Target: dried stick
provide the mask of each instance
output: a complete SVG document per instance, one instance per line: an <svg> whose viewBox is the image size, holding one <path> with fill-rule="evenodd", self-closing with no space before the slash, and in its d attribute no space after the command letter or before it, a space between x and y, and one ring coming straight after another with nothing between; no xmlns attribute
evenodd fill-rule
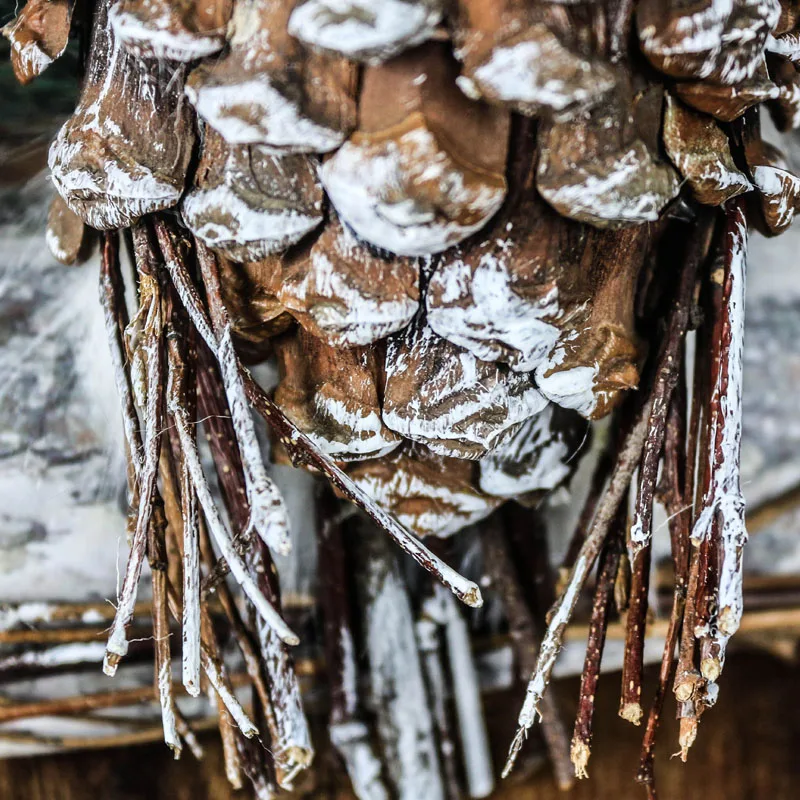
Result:
<svg viewBox="0 0 800 800"><path fill-rule="evenodd" d="M274 629L283 642L293 645L299 644L299 638L287 625L257 586L235 548L214 501L210 488L203 472L197 445L182 401L183 393L182 363L175 342L171 339L168 350L169 371L168 388L168 405L182 449L185 464L212 535L234 576L267 624Z"/></svg>
<svg viewBox="0 0 800 800"><path fill-rule="evenodd" d="M260 672L262 661L269 687L269 697L260 697L270 733L277 781L281 787L289 788L296 774L310 765L313 755L308 726L303 710L298 683L291 656L271 630L254 614L252 624L261 654L261 660L256 656L242 625L237 625L241 635L239 642L250 668ZM201 368L198 373L198 389L201 412L209 432L209 441L220 479L220 487L233 528L241 537L248 538L249 512L244 471L223 389L210 353L201 345L199 352ZM260 590L276 608L280 609L280 597L274 564L261 538L253 536L250 545L243 554L247 569ZM220 585L220 600L229 591L223 581ZM264 680L259 675L256 686L258 692Z"/></svg>
<svg viewBox="0 0 800 800"><path fill-rule="evenodd" d="M699 222L683 262L660 353L655 367L650 416L639 472L639 484L634 518L630 533L629 551L631 563L635 565L636 557L650 542L652 535L652 521L653 501L659 461L664 441L667 415L672 395L678 380L681 360L680 355L688 328L698 268L707 248L707 238L712 229L712 218L706 214Z"/></svg>
<svg viewBox="0 0 800 800"><path fill-rule="evenodd" d="M181 466L180 488L181 500L181 513L183 524L183 593L182 636L182 673L183 683L188 693L193 696L199 696L200 690L200 577L199 554L199 522L196 496L188 469L184 462Z"/></svg>
<svg viewBox="0 0 800 800"><path fill-rule="evenodd" d="M539 651L540 638L532 610L523 593L509 549L506 534L496 517L492 517L484 524L482 540L484 567L492 588L500 594L509 627L509 633L515 653L518 673L522 680L526 680L535 668ZM545 742L559 788L566 791L574 784L569 758L569 743L557 707L546 694L541 703L542 728Z"/></svg>
<svg viewBox="0 0 800 800"><path fill-rule="evenodd" d="M687 508L685 500L686 482L686 394L685 379L681 379L674 392L667 420L662 475L658 493L668 515L672 546L674 581L672 608L667 629L656 694L649 712L636 780L646 787L650 796L655 797L654 751L656 735L674 664L674 659L685 603L688 575L689 536L691 509Z"/></svg>
<svg viewBox="0 0 800 800"><path fill-rule="evenodd" d="M191 727L188 722L175 704L173 711L177 733L186 744L194 757L198 760L202 760L204 755L203 749L199 742L193 729L194 723Z"/></svg>
<svg viewBox="0 0 800 800"><path fill-rule="evenodd" d="M559 590L562 589L576 560L582 545L585 540L604 488L614 466L616 453L616 437L612 432L608 437L600 452L591 477L589 491L585 499L583 507L563 560L559 570Z"/></svg>
<svg viewBox="0 0 800 800"><path fill-rule="evenodd" d="M132 384L137 401L144 411L144 456L139 477L139 498L136 524L116 613L109 635L103 669L108 676L114 676L119 661L129 649L125 631L132 621L156 490L161 439L163 402L163 325L160 288L155 272L154 258L143 228L137 227L134 232L139 288L140 307L128 328L132 339L133 362L131 368L133 375ZM133 466L137 469L138 459L132 457Z"/></svg>
<svg viewBox="0 0 800 800"><path fill-rule="evenodd" d="M548 684L562 642L564 631L572 615L582 587L600 551L623 497L627 491L633 474L638 464L647 430L650 407L649 398L640 411L637 419L620 448L619 457L586 539L571 573L566 587L554 605L551 618L541 646L535 669L531 675L523 705L518 718L518 730L512 742L503 772L503 778L509 774L529 729L535 720L541 698Z"/></svg>
<svg viewBox="0 0 800 800"><path fill-rule="evenodd" d="M167 611L166 586L166 550L164 542L166 522L160 497L156 489L155 504L152 520L148 530L147 553L151 571L153 636L155 641L155 660L156 682L160 704L165 743L171 748L177 760L180 756L182 745L177 730L171 672L170 632Z"/></svg>
<svg viewBox="0 0 800 800"><path fill-rule="evenodd" d="M441 561L369 497L292 423L257 383L247 369L239 366L248 400L274 431L296 464L306 464L320 471L343 495L360 508L394 539L397 544L425 569L432 574L468 605L479 607L482 603L479 587L459 574ZM154 222L167 267L174 285L193 323L213 354L218 357L218 346L198 293L185 267L178 258L168 230L163 221L159 219ZM214 289L207 286L209 293Z"/></svg>
<svg viewBox="0 0 800 800"><path fill-rule="evenodd" d="M0 643L16 643L15 635L23 636L20 642L28 641L24 637L28 635L40 635L57 634L64 629L44 630L10 630L21 625L31 626L38 623L50 624L55 623L81 623L87 626L104 624L113 619L115 611L113 606L104 601L74 603L42 602L0 603ZM150 605L148 601L142 601L135 606L136 615L149 613Z"/></svg>
<svg viewBox="0 0 800 800"><path fill-rule="evenodd" d="M622 683L619 716L637 726L641 724L643 712L641 704L642 677L646 626L651 558L651 548L649 542L633 558L631 585L626 623L626 637L622 673Z"/></svg>
<svg viewBox="0 0 800 800"><path fill-rule="evenodd" d="M742 613L742 549L747 540L744 499L741 492L740 471L742 392L742 363L744 320L744 288L746 267L747 225L743 203L737 199L727 202L723 249L723 266L711 278L718 288L712 291L714 314L711 390L709 405L710 444L707 467L709 480L692 532L692 543L711 542L712 533L717 525L721 546L716 589L718 596L716 624L710 632L718 653L716 657L721 671L728 639L738 629Z"/></svg>
<svg viewBox="0 0 800 800"><path fill-rule="evenodd" d="M361 800L388 800L389 795L382 777L382 766L370 739L370 732L359 707L358 674L355 645L351 625L352 611L348 590L347 556L341 531L340 510L332 491L326 484L319 484L317 498L317 520L318 560L326 568L319 573L319 607L323 614L325 655L330 701L329 731L331 742L343 760L355 794Z"/></svg>
<svg viewBox="0 0 800 800"><path fill-rule="evenodd" d="M125 303L124 288L119 259L119 242L117 234L108 232L104 235L101 253L100 278L100 302L103 309L105 326L113 368L115 382L119 396L123 419L123 428L129 455L134 465L134 473L137 479L141 471L141 461L143 448L130 378L126 365L126 360L123 333L128 324L128 315Z"/></svg>
<svg viewBox="0 0 800 800"><path fill-rule="evenodd" d="M29 718L45 716L59 716L110 708L153 702L153 686L149 685L143 687L53 699L41 700L32 702L4 705L0 704L0 723ZM238 686L249 683L249 677L244 674L235 674L228 677L229 686ZM173 688L180 688L180 682L173 682Z"/></svg>
<svg viewBox="0 0 800 800"><path fill-rule="evenodd" d="M614 584L621 554L623 538L620 531L610 535L604 546L600 559L588 634L586 656L582 673L578 707L570 750L570 756L577 778L588 778L588 773L586 768L590 757L593 732L593 722L596 692L614 588ZM624 516L618 512L617 522L624 524Z"/></svg>

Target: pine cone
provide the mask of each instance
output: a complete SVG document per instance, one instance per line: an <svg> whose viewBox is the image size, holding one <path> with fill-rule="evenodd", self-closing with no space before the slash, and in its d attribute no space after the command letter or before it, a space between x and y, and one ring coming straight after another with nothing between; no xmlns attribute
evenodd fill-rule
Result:
<svg viewBox="0 0 800 800"><path fill-rule="evenodd" d="M587 9L569 4L461 0L448 10L433 0L397 0L376 4L250 0L236 1L224 44L220 24L232 14L228 2L169 5L102 0L95 24L89 74L78 109L51 150L51 165L68 206L94 227L109 227L176 203L183 183L182 217L192 231L223 257L249 262L272 257L268 272L230 266L222 278L240 343L280 332L292 316L305 333L285 334L298 343L317 337L320 345L298 350L277 391L280 405L333 458L377 456L406 439L405 453L438 453L449 458L492 459L545 410L564 432L575 428L574 413L594 420L606 415L638 384L643 352L633 305L638 283L679 196L687 203L718 204L747 191L764 230L773 235L787 226L799 201L797 180L759 135L756 105L764 100L782 128L794 124L797 112L793 5L772 0L739 0L721 10L714 3L639 2L633 18L622 16L625 4ZM185 176L191 138L180 70L169 80L169 92L151 111L123 101L131 73L145 92L171 59L188 60L222 49L224 55L189 66L185 93L197 111L203 147L193 179ZM332 430L326 402L309 387L331 385L322 368L349 372L346 423ZM6 32L16 48L30 47L32 4ZM141 142L114 134L131 128L134 113L157 132ZM578 459L566 451L551 487L567 479ZM362 373L355 348L365 348L373 367ZM342 350L333 361L311 356L327 346ZM40 32L46 57L58 55ZM366 62L356 94L356 63ZM548 402L572 411L553 416ZM481 482L471 478L470 491L481 494ZM328 153L317 167L313 151ZM644 66L642 54L664 77Z"/></svg>

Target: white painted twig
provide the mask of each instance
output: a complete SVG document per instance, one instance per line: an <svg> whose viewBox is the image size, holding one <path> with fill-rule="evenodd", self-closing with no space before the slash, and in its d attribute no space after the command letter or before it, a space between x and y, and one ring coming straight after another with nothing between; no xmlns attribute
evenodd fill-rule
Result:
<svg viewBox="0 0 800 800"><path fill-rule="evenodd" d="M140 351L146 367L144 461L140 478L140 493L138 515L122 588L107 645L103 668L104 672L111 677L115 674L118 661L128 652L126 629L133 618L139 581L146 550L147 534L152 514L153 501L158 473L163 367L160 344L161 318L159 295L152 277L142 274L142 295L150 298L147 306L140 308L138 316L144 316L144 333ZM153 281L153 286L145 290L144 281Z"/></svg>
<svg viewBox="0 0 800 800"><path fill-rule="evenodd" d="M183 565L182 653L182 678L183 684L189 694L196 697L200 694L200 651L201 645L200 622L200 582L198 521L196 504L197 500L188 470L184 463L181 474L181 503L182 507L184 552Z"/></svg>
<svg viewBox="0 0 800 800"><path fill-rule="evenodd" d="M201 655L202 665L209 681L242 732L246 737L251 738L258 734L258 729L252 722L224 679L219 666L211 656L203 649Z"/></svg>
<svg viewBox="0 0 800 800"><path fill-rule="evenodd" d="M723 287L720 313L723 319L715 328L721 331L723 357L720 361L712 388L708 464L710 479L702 504L702 509L692 530L692 542L697 546L710 535L716 518L720 526L722 551L719 569L719 588L717 624L710 633L719 645L719 658L722 663L728 639L738 630L743 610L742 569L742 550L748 538L745 522L745 503L741 488L740 465L742 422L742 374L747 238L747 224L742 203L729 203L726 233L724 270L720 278Z"/></svg>
<svg viewBox="0 0 800 800"><path fill-rule="evenodd" d="M193 485L212 535L236 580L253 603L264 621L273 628L281 640L290 645L299 644L299 639L283 620L259 590L237 552L221 518L203 471L195 440L190 430L186 414L180 403L171 395L169 406L180 442L185 461Z"/></svg>
<svg viewBox="0 0 800 800"><path fill-rule="evenodd" d="M250 509L250 527L254 529L272 551L285 556L291 552L291 543L288 513L283 498L271 478L267 475L239 369L239 363L234 347L230 325L226 325L220 336L218 346L218 361L244 470L246 488Z"/></svg>

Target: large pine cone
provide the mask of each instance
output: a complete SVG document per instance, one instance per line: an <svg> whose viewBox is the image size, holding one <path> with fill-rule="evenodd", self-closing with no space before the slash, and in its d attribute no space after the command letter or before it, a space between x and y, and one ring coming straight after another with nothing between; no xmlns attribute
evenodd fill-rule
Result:
<svg viewBox="0 0 800 800"><path fill-rule="evenodd" d="M101 0L81 102L50 150L55 183L70 208L94 228L117 228L148 212L176 206L193 234L224 256L225 291L240 342L250 354L277 353L281 375L275 398L295 423L417 534L445 535L486 515L507 498L537 499L570 478L588 422L606 416L638 382L645 349L637 292L648 284L654 246L696 203L715 205L749 191L754 220L769 235L785 230L797 209L800 182L759 132L758 105L764 101L780 129L799 123L797 3L777 0L646 0L600 4L528 0L352 0L243 0L171 4L165 1ZM6 31L26 81L45 66L60 48L31 11ZM42 13L62 13L66 3L30 3ZM190 166L195 127L199 127L200 157Z"/></svg>

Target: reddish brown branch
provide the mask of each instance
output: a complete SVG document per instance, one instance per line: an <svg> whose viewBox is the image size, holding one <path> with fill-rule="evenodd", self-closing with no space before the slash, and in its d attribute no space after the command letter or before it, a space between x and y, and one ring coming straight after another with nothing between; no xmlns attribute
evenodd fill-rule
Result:
<svg viewBox="0 0 800 800"><path fill-rule="evenodd" d="M623 545L622 532L618 530L607 539L600 558L590 621L585 661L581 678L578 707L571 745L570 755L577 778L588 778L587 766L590 757L593 732L593 721L597 686L614 590L614 585ZM614 525L624 522L626 512L622 508Z"/></svg>

